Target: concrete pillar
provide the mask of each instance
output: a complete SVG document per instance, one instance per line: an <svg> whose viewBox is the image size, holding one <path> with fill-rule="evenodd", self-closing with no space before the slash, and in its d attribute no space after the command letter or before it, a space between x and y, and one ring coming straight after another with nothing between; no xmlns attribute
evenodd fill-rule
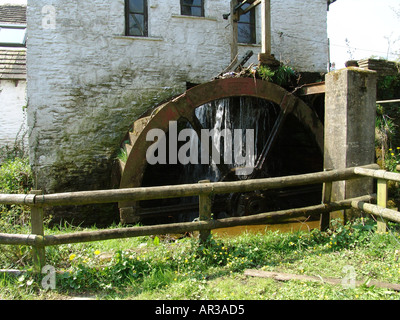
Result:
<svg viewBox="0 0 400 320"><path fill-rule="evenodd" d="M325 78L326 89L325 102L325 139L324 166L325 170L334 169L339 169L375 163L375 128L376 106L376 87L377 77L376 72L358 68L346 68L341 70L328 73ZM332 187L332 201L355 197L372 193L373 189L373 180L368 178L359 179L341 182L335 182ZM354 213L353 211L331 213L331 218L340 218L346 223Z"/></svg>

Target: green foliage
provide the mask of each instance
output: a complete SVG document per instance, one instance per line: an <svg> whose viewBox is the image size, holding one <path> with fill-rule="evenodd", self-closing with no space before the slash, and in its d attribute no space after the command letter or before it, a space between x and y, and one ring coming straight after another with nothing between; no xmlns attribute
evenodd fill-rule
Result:
<svg viewBox="0 0 400 320"><path fill-rule="evenodd" d="M126 162L128 158L128 155L126 150L122 148L121 147L118 153L117 158L118 159L122 161L122 162Z"/></svg>
<svg viewBox="0 0 400 320"><path fill-rule="evenodd" d="M295 70L291 66L281 65L276 68L272 68L265 65L262 65L257 68L257 72L258 76L262 79L276 84L283 87L288 87L292 86L295 82L296 74Z"/></svg>
<svg viewBox="0 0 400 320"><path fill-rule="evenodd" d="M121 161L126 163L126 162L128 158L128 154L126 148L124 147L125 148L120 148L120 149L117 155L117 159L121 160ZM131 141L127 140L123 142L123 145L129 144L130 142Z"/></svg>
<svg viewBox="0 0 400 320"><path fill-rule="evenodd" d="M260 65L257 70L258 74L261 78L262 79L266 81L273 82L273 77L275 76L275 72L271 70L272 69L265 65Z"/></svg>
<svg viewBox="0 0 400 320"><path fill-rule="evenodd" d="M27 193L31 189L33 181L31 170L27 159L17 157L13 158L11 157L0 164L0 193L16 194ZM30 210L28 207L19 205L0 205L0 233L29 233L29 220ZM30 249L25 246L2 246L0 249L0 260L5 262L1 263L1 267L7 267L24 266L28 264L31 259L30 254Z"/></svg>
<svg viewBox="0 0 400 320"><path fill-rule="evenodd" d="M203 244L194 238L186 238L171 242L159 237L157 241L153 238L147 237L52 247L47 248L48 264L53 265L57 271L56 289L45 292L40 286L40 279L29 273L15 280L7 279L0 281L0 297L6 299L24 296L32 298L83 294L105 299L193 299L197 300L216 299L361 299L377 299L400 298L398 294L385 290L363 286L347 290L338 286L292 281L279 284L269 279L251 279L242 275L244 270L257 268L263 270L341 278L343 266L350 265L355 267L358 279L373 279L395 283L400 282L400 263L397 250L400 237L397 230L391 225L391 234L376 234L376 222L371 219L360 219L344 225L338 221L333 221L331 229L326 232L319 231L282 233L277 231L258 234L243 234L234 238L210 238L208 242ZM63 231L51 230L50 233L71 232L71 230Z"/></svg>
<svg viewBox="0 0 400 320"><path fill-rule="evenodd" d="M17 158L26 158L27 156L26 150L23 138L21 139L16 139L15 143L12 145L5 145L0 147L0 165L2 164L1 163L6 161L11 160L11 161Z"/></svg>
<svg viewBox="0 0 400 320"><path fill-rule="evenodd" d="M295 76L295 72L293 68L289 67L290 66L281 65L275 72L274 79L274 83L275 83L281 86L285 86L291 83L291 82Z"/></svg>
<svg viewBox="0 0 400 320"><path fill-rule="evenodd" d="M377 151L377 159L382 168L389 171L396 172L396 167L400 162L400 154L399 156L400 147L395 146L399 142L399 138L397 133L397 129L398 125L396 123L397 119L392 117L392 115L396 116L396 113L390 112L389 116L388 108L381 105L377 105L377 110L375 128L375 143Z"/></svg>
<svg viewBox="0 0 400 320"><path fill-rule="evenodd" d="M400 136L398 133L398 128L400 124L400 103L386 103L383 105L377 105L376 132L376 142L378 163L385 169L392 171L394 171L398 162L398 152L393 152L400 144ZM377 100L392 100L400 98L400 74L395 75L385 76L378 77L377 90Z"/></svg>
<svg viewBox="0 0 400 320"><path fill-rule="evenodd" d="M16 194L28 193L32 186L32 173L27 159L16 158L13 160L8 160L2 163L0 167L0 193ZM29 210L26 206L14 205L0 205L0 232L4 232L8 231L9 233L19 231L23 229L28 221Z"/></svg>
<svg viewBox="0 0 400 320"><path fill-rule="evenodd" d="M388 149L388 153L386 154L385 161L385 169L392 172L398 172L397 168L396 168L400 163L400 147L397 147L396 150L391 149L393 148Z"/></svg>
<svg viewBox="0 0 400 320"><path fill-rule="evenodd" d="M381 77L378 80L377 88L378 92L378 96L380 100L388 100L392 99L399 98L400 86L400 74L396 75L392 75Z"/></svg>
<svg viewBox="0 0 400 320"><path fill-rule="evenodd" d="M11 160L7 160L1 164L0 169L0 193L27 193L30 189L32 185L33 181L32 174L28 159L24 158L16 158Z"/></svg>

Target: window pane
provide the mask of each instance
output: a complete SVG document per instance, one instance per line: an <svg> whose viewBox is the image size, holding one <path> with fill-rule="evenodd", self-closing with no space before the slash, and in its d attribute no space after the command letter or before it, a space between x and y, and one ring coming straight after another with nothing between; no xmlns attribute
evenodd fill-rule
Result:
<svg viewBox="0 0 400 320"><path fill-rule="evenodd" d="M251 43L253 42L251 28L250 29L250 24L238 24L238 42L241 43Z"/></svg>
<svg viewBox="0 0 400 320"><path fill-rule="evenodd" d="M130 12L140 13L144 13L144 0L129 0L129 8Z"/></svg>
<svg viewBox="0 0 400 320"><path fill-rule="evenodd" d="M181 15L198 16L203 16L203 0L181 0Z"/></svg>
<svg viewBox="0 0 400 320"><path fill-rule="evenodd" d="M143 15L137 14L130 14L129 17L129 35L136 36L145 36L145 20Z"/></svg>
<svg viewBox="0 0 400 320"><path fill-rule="evenodd" d="M0 42L1 44L5 44L13 46L21 46L25 45L26 29L22 28L8 28L0 27Z"/></svg>
<svg viewBox="0 0 400 320"><path fill-rule="evenodd" d="M249 12L243 15L240 15L239 23L240 22L245 22L250 23L251 19L251 12Z"/></svg>
<svg viewBox="0 0 400 320"><path fill-rule="evenodd" d="M256 41L255 28L255 11L253 8L252 10L245 14L246 15L241 15L238 24L238 39L239 43L255 43ZM245 4L242 9L246 9L249 5L250 4Z"/></svg>
<svg viewBox="0 0 400 320"><path fill-rule="evenodd" d="M191 14L193 16L202 16L202 11L200 7L192 7Z"/></svg>

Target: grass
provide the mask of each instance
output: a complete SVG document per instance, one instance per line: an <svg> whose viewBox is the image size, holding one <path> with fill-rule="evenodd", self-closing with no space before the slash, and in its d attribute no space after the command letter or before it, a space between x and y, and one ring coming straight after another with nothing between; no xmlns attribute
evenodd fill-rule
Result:
<svg viewBox="0 0 400 320"><path fill-rule="evenodd" d="M383 234L374 233L376 226L374 220L360 220L345 226L337 224L325 233L318 230L285 233L269 231L257 234L245 233L234 238L212 238L207 245L201 245L195 237L174 240L170 237L146 237L50 247L46 249L47 261L57 272L55 289L44 290L41 283L45 275L34 275L30 270L30 251L23 247L13 247L19 253L4 255L10 248L0 247L0 268L15 268L28 270L24 275L17 277L3 274L0 278L0 299L11 300L60 300L82 295L103 300L271 300L399 300L400 294L394 291L364 285L349 289L342 286L300 281L278 282L270 279L252 278L242 274L246 268L343 279L346 275L344 268L353 267L357 280L375 280L392 283L400 283L400 263L399 259L400 237L395 225L390 225L390 232ZM78 231L82 228L64 226L46 230L46 234Z"/></svg>
<svg viewBox="0 0 400 320"><path fill-rule="evenodd" d="M45 289L47 274L36 275L31 271L32 259L30 247L0 245L0 269L16 269L24 271L19 277L0 272L0 300L61 300L79 296L86 296L101 300L293 300L399 300L400 294L394 291L363 285L349 289L343 286L301 281L278 282L271 279L252 278L244 275L244 270L251 269L344 279L348 275L345 271L352 267L357 280L367 281L371 279L391 283L400 283L400 249L399 226L389 223L388 234L377 234L375 220L359 220L345 226L333 220L332 229L322 233L318 230L290 232L267 231L259 234L245 233L232 238L213 237L207 245L201 245L196 237L178 239L172 236L146 237L46 247L46 263L55 270L55 288ZM32 186L32 177L26 159L17 158L0 163L0 193L26 193ZM30 234L29 208L21 206L10 206L0 205L0 233L13 233ZM65 233L87 230L76 226L65 224L45 229L45 235ZM117 228L121 226L115 225L109 228Z"/></svg>

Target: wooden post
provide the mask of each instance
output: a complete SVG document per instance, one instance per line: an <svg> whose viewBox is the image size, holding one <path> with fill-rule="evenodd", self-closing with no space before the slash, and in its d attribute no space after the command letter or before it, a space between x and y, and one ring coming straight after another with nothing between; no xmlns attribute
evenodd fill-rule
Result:
<svg viewBox="0 0 400 320"><path fill-rule="evenodd" d="M271 54L271 9L270 0L262 0L261 3L261 15L262 43L262 53L268 56L272 55Z"/></svg>
<svg viewBox="0 0 400 320"><path fill-rule="evenodd" d="M377 205L381 207L386 208L387 204L387 181L384 179L378 179L377 182ZM384 233L386 232L387 224L386 220L382 217L377 217L377 232L380 233Z"/></svg>
<svg viewBox="0 0 400 320"><path fill-rule="evenodd" d="M202 221L210 221L212 218L211 207L212 205L211 200L211 196L208 192L208 194L200 194L199 197L199 220ZM204 231L200 231L200 242L202 243L206 243L211 233L211 230L206 230ZM203 181L199 181L199 183L210 183L210 180L201 180Z"/></svg>
<svg viewBox="0 0 400 320"><path fill-rule="evenodd" d="M31 205L31 233L37 236L36 239L37 240L35 244L32 248L32 252L34 268L34 272L40 273L45 264L45 248L43 244L44 230L43 220L44 212L42 207L35 205ZM37 190L29 192L30 194L41 195L42 191Z"/></svg>
<svg viewBox="0 0 400 320"><path fill-rule="evenodd" d="M261 22L262 42L261 53L259 53L258 57L260 64L262 64L274 67L275 66L279 66L280 62L276 60L272 54L271 41L272 38L271 33L271 0L261 0Z"/></svg>
<svg viewBox="0 0 400 320"><path fill-rule="evenodd" d="M231 52L231 63L234 64L237 62L238 54L238 22L240 17L238 12L237 11L235 12L234 8L237 6L238 2L237 0L231 0L231 4L230 21L232 33Z"/></svg>
<svg viewBox="0 0 400 320"><path fill-rule="evenodd" d="M332 182L327 182L323 184L322 197L322 203L325 204L330 204L331 202L332 188ZM329 228L330 222L330 212L325 213L321 214L320 219L320 229L321 231L325 231ZM333 169L327 169L324 171L330 171Z"/></svg>

